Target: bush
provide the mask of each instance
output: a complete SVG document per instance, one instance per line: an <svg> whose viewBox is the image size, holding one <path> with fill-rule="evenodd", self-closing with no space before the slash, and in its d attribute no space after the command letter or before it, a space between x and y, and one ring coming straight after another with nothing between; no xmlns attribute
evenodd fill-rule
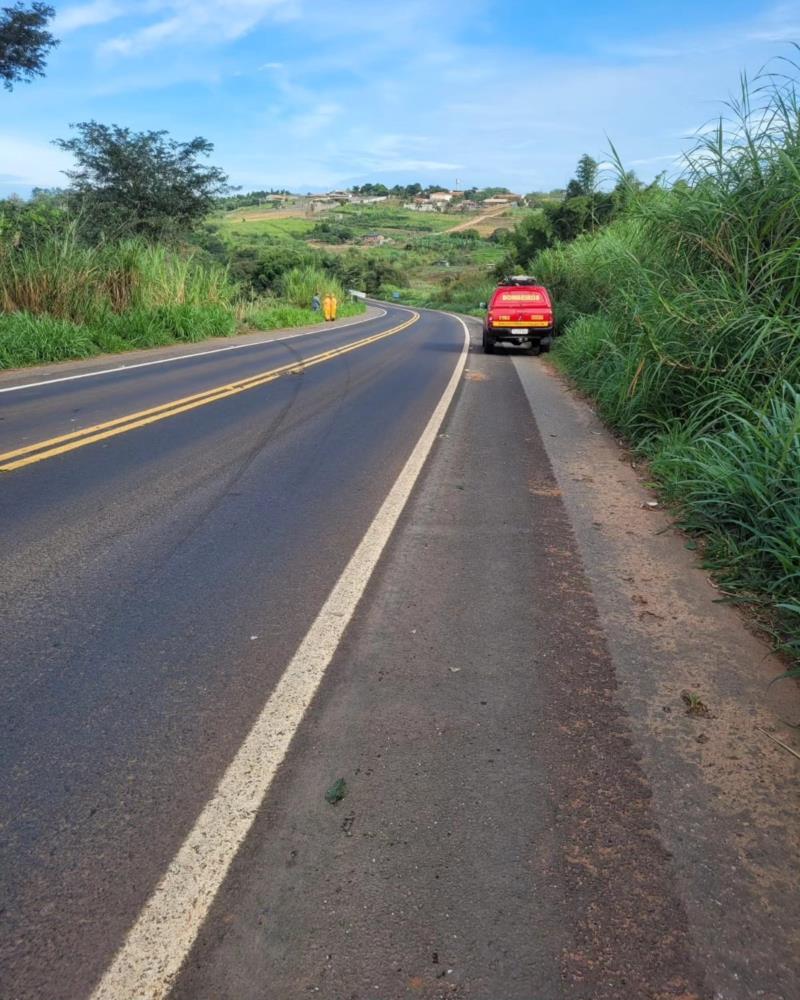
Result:
<svg viewBox="0 0 800 1000"><path fill-rule="evenodd" d="M329 244L339 244L351 242L355 238L355 233L353 229L344 225L326 221L320 221L314 225L307 235L310 239Z"/></svg>

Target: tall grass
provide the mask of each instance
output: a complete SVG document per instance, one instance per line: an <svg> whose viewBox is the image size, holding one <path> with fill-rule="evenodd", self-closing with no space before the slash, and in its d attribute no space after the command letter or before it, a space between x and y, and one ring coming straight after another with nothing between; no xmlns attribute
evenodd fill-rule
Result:
<svg viewBox="0 0 800 1000"><path fill-rule="evenodd" d="M363 311L363 307L345 301L344 289L323 272L301 267L286 274L282 296L244 303L239 289L224 267L165 248L134 240L90 246L81 243L72 229L58 235L43 231L20 247L0 241L0 369L120 351L233 335L242 324L267 329L312 324L321 318L309 309L313 292L334 292L340 300L339 316Z"/></svg>
<svg viewBox="0 0 800 1000"><path fill-rule="evenodd" d="M59 236L44 234L20 248L0 243L0 313L24 312L35 315L41 314L80 323L111 313L119 314L137 308L151 309L166 306L230 305L238 291L222 267L198 262L194 257L184 257L169 249L134 240L90 246L81 243L72 229Z"/></svg>
<svg viewBox="0 0 800 1000"><path fill-rule="evenodd" d="M541 253L531 267L555 295L559 323L566 331L555 357L583 388L596 397L604 414L650 456L667 495L681 507L687 527L707 537L706 559L732 595L775 609L786 644L800 654L800 228L800 112L793 78L772 74L743 89L715 130L704 135L687 155L684 182L632 198L627 214L602 232Z"/></svg>
<svg viewBox="0 0 800 1000"><path fill-rule="evenodd" d="M313 295L317 294L321 298L326 294L334 294L341 305L346 299L345 291L341 283L323 270L312 266L305 266L292 269L284 274L280 283L281 297L292 306L309 309Z"/></svg>

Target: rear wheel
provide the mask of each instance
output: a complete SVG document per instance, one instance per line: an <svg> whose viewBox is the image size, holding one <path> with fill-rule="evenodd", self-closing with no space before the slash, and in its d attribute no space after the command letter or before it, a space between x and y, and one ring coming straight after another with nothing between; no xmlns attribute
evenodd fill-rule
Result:
<svg viewBox="0 0 800 1000"><path fill-rule="evenodd" d="M526 351L527 355L535 356L539 355L542 349L542 345L538 342L534 342Z"/></svg>
<svg viewBox="0 0 800 1000"><path fill-rule="evenodd" d="M490 337L484 328L483 334L483 338L482 343L484 353L489 354L493 354L495 350L494 340Z"/></svg>
<svg viewBox="0 0 800 1000"><path fill-rule="evenodd" d="M540 349L541 353L547 353L551 350L552 344L552 337L542 338L542 340L540 343Z"/></svg>

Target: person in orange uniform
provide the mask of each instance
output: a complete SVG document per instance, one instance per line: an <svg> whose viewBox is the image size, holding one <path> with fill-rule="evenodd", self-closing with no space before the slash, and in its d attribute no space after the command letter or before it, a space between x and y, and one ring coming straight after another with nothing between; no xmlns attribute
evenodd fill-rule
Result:
<svg viewBox="0 0 800 1000"><path fill-rule="evenodd" d="M330 294L331 310L331 314L330 319L335 322L337 315L338 301L335 295L332 293Z"/></svg>
<svg viewBox="0 0 800 1000"><path fill-rule="evenodd" d="M332 297L330 293L326 293L323 299L323 313L325 321L330 321L332 318L333 310L332 301Z"/></svg>

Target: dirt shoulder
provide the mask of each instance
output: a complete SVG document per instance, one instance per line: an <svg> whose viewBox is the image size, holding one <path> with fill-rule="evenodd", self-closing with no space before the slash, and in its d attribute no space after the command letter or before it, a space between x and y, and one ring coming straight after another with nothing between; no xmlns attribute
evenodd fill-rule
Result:
<svg viewBox="0 0 800 1000"><path fill-rule="evenodd" d="M647 507L652 498L620 448L587 403L573 394L552 367L539 358L515 357L514 362L540 430L572 524L615 668L618 699L626 714L649 784L663 842L670 854L693 937L719 1000L788 1000L799 995L800 900L795 860L800 850L798 760L762 734L759 726L799 751L797 732L780 720L800 720L800 695L792 681L768 685L785 667L747 628L739 613L724 603L665 511Z"/></svg>

